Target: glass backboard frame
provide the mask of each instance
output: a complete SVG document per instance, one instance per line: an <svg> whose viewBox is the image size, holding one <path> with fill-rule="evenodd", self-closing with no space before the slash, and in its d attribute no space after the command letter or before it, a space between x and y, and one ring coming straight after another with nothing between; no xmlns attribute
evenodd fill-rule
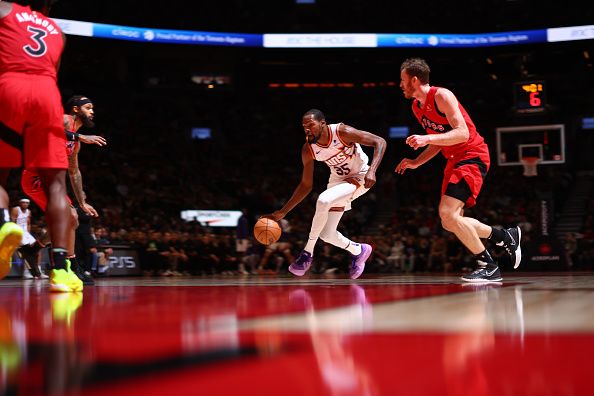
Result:
<svg viewBox="0 0 594 396"><path fill-rule="evenodd" d="M565 124L546 124L544 125L518 126L510 127L500 127L496 128L497 149L497 162L499 166L522 166L521 158L522 156L522 147L535 146L541 145L542 144L526 142L517 144L518 156L517 161L502 161L502 136L505 134L539 131L540 130L555 130L559 131L560 137L560 151L561 158L558 160L545 160L542 156L542 149L540 154L541 160L538 165L553 165L564 164L566 160L565 131Z"/></svg>

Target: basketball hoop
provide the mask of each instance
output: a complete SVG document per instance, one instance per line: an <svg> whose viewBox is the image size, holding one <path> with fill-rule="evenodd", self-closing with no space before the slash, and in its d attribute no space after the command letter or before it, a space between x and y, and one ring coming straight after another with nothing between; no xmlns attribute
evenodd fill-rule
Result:
<svg viewBox="0 0 594 396"><path fill-rule="evenodd" d="M524 170L523 175L526 177L533 177L538 175L537 170L537 166L541 159L538 157L522 157L521 160Z"/></svg>

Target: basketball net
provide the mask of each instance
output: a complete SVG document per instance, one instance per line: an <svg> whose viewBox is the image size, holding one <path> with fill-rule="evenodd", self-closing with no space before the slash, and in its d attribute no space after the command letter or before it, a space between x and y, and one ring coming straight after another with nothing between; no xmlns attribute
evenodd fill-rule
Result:
<svg viewBox="0 0 594 396"><path fill-rule="evenodd" d="M522 157L521 161L524 168L523 176L528 177L533 177L538 175L537 170L537 165L540 161L540 157Z"/></svg>

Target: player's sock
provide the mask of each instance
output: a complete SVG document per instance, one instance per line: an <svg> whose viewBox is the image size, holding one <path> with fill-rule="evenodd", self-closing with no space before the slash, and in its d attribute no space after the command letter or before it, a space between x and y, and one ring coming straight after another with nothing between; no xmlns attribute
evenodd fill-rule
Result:
<svg viewBox="0 0 594 396"><path fill-rule="evenodd" d="M311 227L307 242L304 250L308 252L313 256L315 245L318 239L320 234L326 223L328 219L328 209L325 207L318 207L315 213L313 218Z"/></svg>
<svg viewBox="0 0 594 396"><path fill-rule="evenodd" d="M317 238L315 239L308 239L308 241L304 249L306 251L313 257L313 254L316 242L317 242Z"/></svg>
<svg viewBox="0 0 594 396"><path fill-rule="evenodd" d="M361 252L362 251L361 244L351 241L349 241L349 243L347 247L345 249L351 253L353 255L359 255Z"/></svg>
<svg viewBox="0 0 594 396"><path fill-rule="evenodd" d="M494 260L493 259L487 250L485 249L484 251L474 256L476 260L479 267L484 267L488 265L489 264L495 264Z"/></svg>
<svg viewBox="0 0 594 396"><path fill-rule="evenodd" d="M503 229L499 229L494 227L491 227L491 233L488 238L490 240L496 243L499 243L505 240L505 232Z"/></svg>
<svg viewBox="0 0 594 396"><path fill-rule="evenodd" d="M66 264L67 255L67 250L62 248L52 248L50 252L50 258L52 265L52 269L67 269Z"/></svg>

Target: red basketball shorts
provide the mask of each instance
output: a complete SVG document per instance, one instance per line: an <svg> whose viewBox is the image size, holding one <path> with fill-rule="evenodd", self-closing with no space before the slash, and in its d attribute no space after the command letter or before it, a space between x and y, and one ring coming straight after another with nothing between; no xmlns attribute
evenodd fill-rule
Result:
<svg viewBox="0 0 594 396"><path fill-rule="evenodd" d="M68 165L66 146L66 140L63 122L63 107L61 103L61 96L57 86L55 80L49 77L10 72L0 75L0 168L16 168L22 166L26 169L46 168L67 169Z"/></svg>
<svg viewBox="0 0 594 396"><path fill-rule="evenodd" d="M47 203L48 201L47 196L43 188L39 175L33 171L23 170L21 178L21 186L24 193L28 196L45 212L47 207ZM72 202L67 195L67 200L72 207Z"/></svg>
<svg viewBox="0 0 594 396"><path fill-rule="evenodd" d="M465 203L465 207L471 207L476 204L476 200L480 192L486 175L490 166L490 159L487 145L484 145L478 148L465 152L462 156L458 156L448 159L444 172L441 194L450 196L460 200Z"/></svg>

